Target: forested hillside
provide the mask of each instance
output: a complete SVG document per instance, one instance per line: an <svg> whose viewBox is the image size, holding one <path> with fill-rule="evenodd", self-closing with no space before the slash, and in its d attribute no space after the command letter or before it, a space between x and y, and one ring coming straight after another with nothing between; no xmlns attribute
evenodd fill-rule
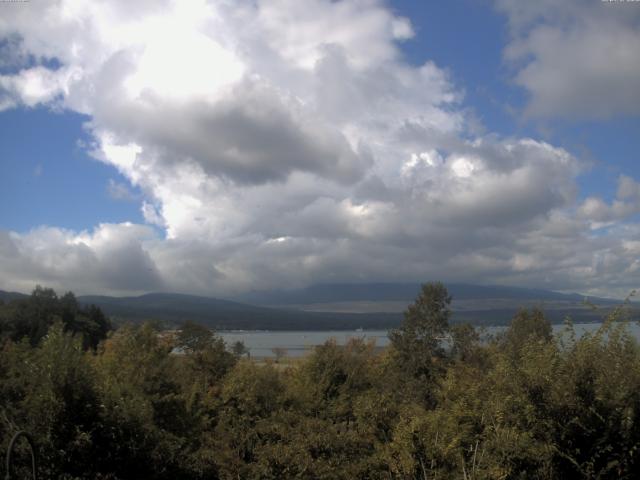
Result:
<svg viewBox="0 0 640 480"><path fill-rule="evenodd" d="M343 347L329 341L298 362L253 362L232 351L209 329L188 323L177 336L162 335L150 324L121 327L115 331L95 330L101 316L93 310L77 309L69 294L59 298L50 290L39 289L28 299L1 305L0 388L0 446L4 452L13 433L24 429L32 435L39 453L39 478L92 479L275 479L298 478L327 479L395 479L636 478L640 465L640 349L624 325L625 309L618 309L595 333L576 338L569 323L563 341L553 337L549 323L541 310L520 311L502 336L481 342L472 326L450 324L450 297L444 285L426 284L413 304L406 309L402 325L390 333L391 346L381 352L359 339ZM16 458L17 478L27 478L25 456ZM453 342L445 349L440 339L447 334Z"/></svg>

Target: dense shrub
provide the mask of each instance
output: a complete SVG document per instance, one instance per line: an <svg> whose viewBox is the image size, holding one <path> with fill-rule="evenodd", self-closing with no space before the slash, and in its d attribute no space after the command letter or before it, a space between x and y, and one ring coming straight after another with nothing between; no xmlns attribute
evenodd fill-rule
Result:
<svg viewBox="0 0 640 480"><path fill-rule="evenodd" d="M0 348L0 447L5 448L12 433L21 428L32 433L40 453L41 478L117 479L294 478L332 479L533 478L637 478L640 438L640 349L623 324L610 317L597 332L577 338L569 324L561 339L554 337L542 311L519 312L504 336L482 343L470 327L448 328L449 297L441 285L426 286L416 304L408 310L406 323L392 335L392 345L383 351L358 339L342 347L330 340L300 361L284 363L239 359L242 349L230 352L218 335L189 323L178 336L162 335L150 325L122 327L98 344L86 341L87 329L60 310L57 297L37 295L36 305L2 306L2 321L8 326ZM442 348L441 337L450 333L449 349ZM39 321L24 316L31 311Z"/></svg>

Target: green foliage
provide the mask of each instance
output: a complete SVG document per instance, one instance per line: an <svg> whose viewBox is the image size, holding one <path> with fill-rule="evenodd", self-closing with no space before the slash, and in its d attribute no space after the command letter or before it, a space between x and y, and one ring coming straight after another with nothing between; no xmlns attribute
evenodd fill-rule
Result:
<svg viewBox="0 0 640 480"><path fill-rule="evenodd" d="M417 393L418 397L428 405L433 405L435 384L443 372L443 364L442 359L446 356L442 343L443 338L449 329L450 308L451 298L442 282L424 284L420 294L413 304L404 313L405 319L401 326L397 329L390 331L389 337L395 353L397 370L409 373L413 378L412 384L405 394Z"/></svg>
<svg viewBox="0 0 640 480"><path fill-rule="evenodd" d="M84 348L96 348L99 342L105 339L111 328L110 322L100 309L92 305L85 307L79 305L73 293L69 292L59 298L54 290L37 286L29 298L12 300L8 304L0 305L0 343L4 338L16 341L26 338L34 347L46 335L50 327L57 321L63 322L64 330L79 334Z"/></svg>
<svg viewBox="0 0 640 480"><path fill-rule="evenodd" d="M524 309L518 312L513 319L510 326L504 335L503 340L506 349L510 349L515 355L525 346L531 343L540 342L550 342L553 337L551 324L540 309L535 308L530 312Z"/></svg>
<svg viewBox="0 0 640 480"><path fill-rule="evenodd" d="M198 324L188 321L183 324L177 338L176 346L187 352L200 352L209 347L215 339L214 333L210 329Z"/></svg>
<svg viewBox="0 0 640 480"><path fill-rule="evenodd" d="M226 346L222 338L206 327L186 321L177 337L175 346L186 353L183 364L185 376L193 381L201 382L202 388L205 392L218 382L237 361L237 355L227 351Z"/></svg>
<svg viewBox="0 0 640 480"><path fill-rule="evenodd" d="M99 315L79 307L70 293L58 299L51 290L39 289L26 304L11 303L0 306L6 337L0 348L0 448L5 449L12 433L23 428L34 436L40 455L40 477L47 479L299 479L545 479L566 478L633 479L640 467L640 349L622 322L610 317L597 332L577 337L570 323L561 338L554 338L543 314L537 310L519 312L503 336L483 343L469 325L448 326L450 297L440 284L429 284L406 313L405 324L392 334L392 347L382 350L357 338L342 346L330 340L299 361L280 362L239 359L243 348L229 350L220 337L206 328L189 323L176 335L158 331L152 324L121 327L95 348L87 348L85 317L100 325Z"/></svg>
<svg viewBox="0 0 640 480"><path fill-rule="evenodd" d="M60 321L51 327L38 348L32 350L25 341L19 344L7 343L3 346L1 363L3 367L0 395L4 409L5 421L3 436L6 442L10 432L20 429L30 432L36 439L45 478L55 472L65 472L72 476L81 477L87 473L88 463L99 451L93 441L93 433L98 421L100 410L91 367L88 362L80 340L65 332Z"/></svg>
<svg viewBox="0 0 640 480"><path fill-rule="evenodd" d="M232 350L233 354L239 357L249 353L248 349L242 341L236 341L232 346Z"/></svg>
<svg viewBox="0 0 640 480"><path fill-rule="evenodd" d="M471 325L467 323L454 325L450 328L451 340L451 357L460 361L467 362L472 361L474 356L478 351L480 336L477 330Z"/></svg>
<svg viewBox="0 0 640 480"><path fill-rule="evenodd" d="M396 349L407 359L413 360L421 354L429 356L437 355L442 357L443 351L439 339L448 332L449 324L451 298L442 282L423 284L420 294L413 304L404 312L405 319L401 327L390 332L390 339Z"/></svg>

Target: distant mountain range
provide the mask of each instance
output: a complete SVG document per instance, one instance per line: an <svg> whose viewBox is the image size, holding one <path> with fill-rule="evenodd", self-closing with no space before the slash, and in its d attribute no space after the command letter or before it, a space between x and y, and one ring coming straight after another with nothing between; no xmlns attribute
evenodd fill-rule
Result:
<svg viewBox="0 0 640 480"><path fill-rule="evenodd" d="M498 286L487 286L451 283L445 285L452 297L453 321L484 325L507 325L515 313L521 308L541 307L553 323L561 323L569 316L576 322L598 322L616 306L622 304L621 300L596 297L586 297L576 293L566 294L548 290ZM235 300L251 304L279 308L294 308L299 310L316 312L367 313L401 313L419 294L422 285L415 283L379 283L339 284L319 284L299 289L262 291L256 291L237 296Z"/></svg>
<svg viewBox="0 0 640 480"><path fill-rule="evenodd" d="M80 303L97 305L110 316L122 321L160 320L172 325L178 325L185 321L189 320L223 330L241 329L246 330L321 330L367 328L387 328L397 325L401 319L400 313L377 313L371 314L320 312L309 312L296 309L272 308L207 297L167 293L152 293L136 297L78 296Z"/></svg>
<svg viewBox="0 0 640 480"><path fill-rule="evenodd" d="M117 322L152 320L159 320L170 326L178 325L188 319L217 329L300 330L331 330L364 328L375 329L393 328L402 321L402 311L413 301L420 291L420 285L411 283L371 283L366 284L322 284L300 289L251 292L229 300L171 293L152 293L134 297L78 296L79 302L98 306ZM560 322L570 315L575 322L601 321L602 317L621 301L602 298L589 298L585 304L585 297L577 294L564 294L546 290L461 284L446 284L452 298L453 322L466 321L479 325L507 325L519 308L537 306L543 309L553 322ZM20 293L0 291L0 300L7 301L26 296Z"/></svg>
<svg viewBox="0 0 640 480"><path fill-rule="evenodd" d="M319 284L300 289L259 291L250 292L236 297L236 300L259 305L276 305L299 304L330 303L346 301L413 301L420 292L421 285L417 283L361 283L355 284L338 283L334 284ZM446 284L447 289L454 300L505 299L535 301L550 301L581 302L585 301L585 296L576 293L565 294L548 290L498 286L485 286L466 284ZM591 297L590 300L600 304L621 303L617 300Z"/></svg>
<svg viewBox="0 0 640 480"><path fill-rule="evenodd" d="M14 292L9 292L0 290L0 301L7 302L13 300L27 297L28 295L22 293Z"/></svg>

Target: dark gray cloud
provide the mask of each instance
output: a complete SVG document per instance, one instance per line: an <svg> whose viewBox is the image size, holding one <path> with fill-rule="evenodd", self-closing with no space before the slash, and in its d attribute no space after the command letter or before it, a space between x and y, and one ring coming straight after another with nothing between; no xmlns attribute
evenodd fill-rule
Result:
<svg viewBox="0 0 640 480"><path fill-rule="evenodd" d="M60 290L72 289L79 293L93 293L102 292L125 293L161 290L164 284L158 269L143 245L144 239L149 239L152 232L148 227L125 224L118 225L102 224L91 233L75 233L55 228L39 228L23 235L0 231L0 269L3 273L1 288L6 288L29 291L37 284L51 286Z"/></svg>

